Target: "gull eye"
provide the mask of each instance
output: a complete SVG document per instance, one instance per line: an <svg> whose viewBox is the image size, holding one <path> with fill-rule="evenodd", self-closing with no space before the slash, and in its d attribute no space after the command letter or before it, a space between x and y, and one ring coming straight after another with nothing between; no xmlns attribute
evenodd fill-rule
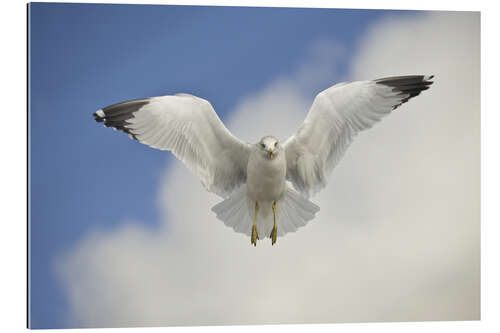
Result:
<svg viewBox="0 0 500 333"><path fill-rule="evenodd" d="M276 147L278 143L279 142L275 142L274 147Z"/></svg>
<svg viewBox="0 0 500 333"><path fill-rule="evenodd" d="M265 148L265 144L263 143L260 144L262 148Z"/></svg>

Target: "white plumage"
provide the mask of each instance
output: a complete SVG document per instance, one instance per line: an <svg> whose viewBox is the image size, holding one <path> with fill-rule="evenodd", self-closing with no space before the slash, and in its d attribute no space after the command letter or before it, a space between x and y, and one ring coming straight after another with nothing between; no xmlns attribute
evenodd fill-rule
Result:
<svg viewBox="0 0 500 333"><path fill-rule="evenodd" d="M271 237L274 245L277 236L282 236L303 226L315 216L320 208L306 199L326 186L328 177L358 132L371 127L396 108L430 86L432 76L403 76L370 81L337 84L323 91L317 95L305 120L295 134L282 143L272 136L263 137L257 145L243 142L230 133L221 121L208 101L189 94L181 94L128 101L109 106L94 113L95 119L105 125L128 133L130 137L154 148L170 151L199 177L204 187L226 199L212 208L218 218L236 231L252 236L252 244L256 238ZM293 184L294 190L288 186L286 180Z"/></svg>
<svg viewBox="0 0 500 333"><path fill-rule="evenodd" d="M242 142L232 135L223 124L208 101L191 95L181 94L172 96L154 97L128 120L127 128L140 142L161 150L169 150L191 170L194 174L198 176L206 189L219 195L225 197L230 194L232 190L243 183L250 145Z"/></svg>

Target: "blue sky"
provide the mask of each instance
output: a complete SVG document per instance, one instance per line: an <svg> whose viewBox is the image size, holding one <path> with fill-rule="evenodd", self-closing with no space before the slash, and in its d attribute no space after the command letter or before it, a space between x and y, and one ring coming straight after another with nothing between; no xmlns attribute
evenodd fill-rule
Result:
<svg viewBox="0 0 500 333"><path fill-rule="evenodd" d="M157 185L167 163L173 159L171 155L148 148L94 122L91 113L102 107L127 99L187 92L209 99L223 121L242 97L258 91L276 77L292 72L305 57L311 43L318 40L332 40L343 46L345 51L338 65L339 71L331 83L346 74L360 38L367 28L389 13L385 11L314 9L203 7L31 3L30 8L30 186L30 244L31 272L30 297L31 322L32 328L58 328L67 326L68 304L54 270L58 256L70 250L91 230L113 230L124 220L138 220L157 228L160 213L157 206Z"/></svg>

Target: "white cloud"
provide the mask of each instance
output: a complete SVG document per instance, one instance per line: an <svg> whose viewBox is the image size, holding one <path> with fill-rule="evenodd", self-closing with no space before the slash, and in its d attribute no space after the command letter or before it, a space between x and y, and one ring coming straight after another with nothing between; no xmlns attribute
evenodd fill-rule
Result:
<svg viewBox="0 0 500 333"><path fill-rule="evenodd" d="M364 38L352 67L350 79L378 78L386 75L423 73L436 75L436 82L431 90L405 105L381 123L358 137L334 172L327 188L313 199L321 208L319 215L307 227L278 240L277 247L262 241L254 248L247 237L233 232L214 217L210 209L219 199L206 191L179 161L166 172L160 193L160 203L166 220L158 230L151 230L138 223L129 223L110 233L95 232L84 238L76 248L62 257L58 265L58 272L67 294L74 326L156 326L179 325L439 320L479 319L479 15L468 13L433 13L416 17L388 18L375 25ZM294 75L277 79L261 92L242 101L228 121L228 127L238 136L253 142L269 132L283 139L292 132L303 119L311 101L311 91L321 85L327 88L339 50L335 44L324 42L318 46L333 56L319 61L315 52Z"/></svg>

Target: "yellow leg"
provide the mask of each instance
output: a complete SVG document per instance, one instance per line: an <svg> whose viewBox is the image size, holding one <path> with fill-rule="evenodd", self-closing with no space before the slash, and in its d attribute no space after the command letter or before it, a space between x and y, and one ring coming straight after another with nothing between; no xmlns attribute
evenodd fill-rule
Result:
<svg viewBox="0 0 500 333"><path fill-rule="evenodd" d="M251 245L252 243L255 247L256 246L256 242L259 238L256 226L256 222L259 209L259 206L257 200L255 203L255 207L254 222L252 227L251 238Z"/></svg>
<svg viewBox="0 0 500 333"><path fill-rule="evenodd" d="M272 244L273 246L276 242L277 236L277 232L276 215L276 202L274 202L272 206L274 222L273 228L271 233L270 237L272 240Z"/></svg>

